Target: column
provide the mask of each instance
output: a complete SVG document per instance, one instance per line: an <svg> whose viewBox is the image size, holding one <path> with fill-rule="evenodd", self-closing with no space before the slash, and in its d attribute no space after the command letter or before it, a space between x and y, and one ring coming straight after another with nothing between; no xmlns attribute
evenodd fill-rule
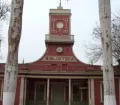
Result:
<svg viewBox="0 0 120 105"><path fill-rule="evenodd" d="M88 93L89 101L89 105L91 105L91 90L90 79L88 79Z"/></svg>
<svg viewBox="0 0 120 105"><path fill-rule="evenodd" d="M25 76L24 86L25 84L24 89L24 104L23 105L27 104L26 103L26 98L27 86L27 78Z"/></svg>
<svg viewBox="0 0 120 105"><path fill-rule="evenodd" d="M23 105L24 103L24 77L21 77L20 90L19 105Z"/></svg>
<svg viewBox="0 0 120 105"><path fill-rule="evenodd" d="M120 77L119 79L119 105L120 105Z"/></svg>
<svg viewBox="0 0 120 105"><path fill-rule="evenodd" d="M94 105L95 105L94 94L94 79L91 79L91 104Z"/></svg>
<svg viewBox="0 0 120 105"><path fill-rule="evenodd" d="M50 82L49 77L47 80L47 98L46 105L49 105L49 94Z"/></svg>
<svg viewBox="0 0 120 105"><path fill-rule="evenodd" d="M69 77L69 104L67 105L71 105L71 79Z"/></svg>
<svg viewBox="0 0 120 105"><path fill-rule="evenodd" d="M95 105L94 94L94 79L88 79L88 85L89 97L89 105Z"/></svg>

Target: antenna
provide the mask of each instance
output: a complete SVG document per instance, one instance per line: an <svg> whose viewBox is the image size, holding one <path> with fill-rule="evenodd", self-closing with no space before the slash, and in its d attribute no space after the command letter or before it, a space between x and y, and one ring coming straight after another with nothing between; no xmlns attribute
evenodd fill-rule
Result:
<svg viewBox="0 0 120 105"><path fill-rule="evenodd" d="M58 9L63 9L62 5L61 0L60 0Z"/></svg>
<svg viewBox="0 0 120 105"><path fill-rule="evenodd" d="M61 0L60 0L59 7L62 7Z"/></svg>
<svg viewBox="0 0 120 105"><path fill-rule="evenodd" d="M22 62L24 65L24 59L23 57L23 62Z"/></svg>

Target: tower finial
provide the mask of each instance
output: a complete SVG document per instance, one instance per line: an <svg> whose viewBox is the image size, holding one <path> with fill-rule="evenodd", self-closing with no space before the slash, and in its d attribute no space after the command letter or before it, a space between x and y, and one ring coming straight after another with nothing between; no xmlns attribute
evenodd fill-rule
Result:
<svg viewBox="0 0 120 105"><path fill-rule="evenodd" d="M61 0L60 1L59 7L63 6L61 4Z"/></svg>
<svg viewBox="0 0 120 105"><path fill-rule="evenodd" d="M24 59L23 57L23 62L22 62L24 65Z"/></svg>
<svg viewBox="0 0 120 105"><path fill-rule="evenodd" d="M60 0L58 9L63 9L62 5L61 0Z"/></svg>

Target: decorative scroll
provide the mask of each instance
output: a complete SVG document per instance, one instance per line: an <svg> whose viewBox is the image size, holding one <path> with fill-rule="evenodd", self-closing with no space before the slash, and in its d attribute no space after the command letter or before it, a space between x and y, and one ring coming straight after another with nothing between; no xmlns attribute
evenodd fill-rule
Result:
<svg viewBox="0 0 120 105"><path fill-rule="evenodd" d="M77 62L75 58L72 56L45 56L42 61L55 61L68 62Z"/></svg>

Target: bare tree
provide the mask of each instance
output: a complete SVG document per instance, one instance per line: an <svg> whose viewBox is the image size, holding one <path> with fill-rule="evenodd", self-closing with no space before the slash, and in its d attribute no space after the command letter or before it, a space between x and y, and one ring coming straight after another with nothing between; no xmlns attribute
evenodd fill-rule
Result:
<svg viewBox="0 0 120 105"><path fill-rule="evenodd" d="M90 61L93 61L94 63L98 61L101 57L102 56L101 41L101 33L99 25L95 25L97 26L93 29L93 31L92 35L93 41L92 43L89 43L89 45L86 45L86 54ZM119 60L120 58L120 42L119 44L120 40L120 13L119 15L120 11L118 14L114 14L111 24L111 30L112 28L111 32L111 36L112 48L112 56L117 60Z"/></svg>
<svg viewBox="0 0 120 105"><path fill-rule="evenodd" d="M8 16L8 12L10 12L10 4L5 2L2 0L0 0L0 21L6 20Z"/></svg>
<svg viewBox="0 0 120 105"><path fill-rule="evenodd" d="M102 51L103 67L103 76L104 92L104 105L116 105L115 89L114 82L114 73L113 68L112 55L112 51L111 36L111 7L110 0L99 0L99 16L100 22L101 38Z"/></svg>
<svg viewBox="0 0 120 105"><path fill-rule="evenodd" d="M5 0L0 0L0 57L2 57L1 51L2 49L2 44L4 43L4 39L3 34L4 27L3 23L7 20L9 19L10 9L10 4L9 3L4 1Z"/></svg>
<svg viewBox="0 0 120 105"><path fill-rule="evenodd" d="M18 72L18 53L20 38L21 36L22 22L23 5L24 0L12 0L11 11L11 15L9 28L8 33L8 52L7 61L5 66L4 81L3 98L3 105L14 105L16 89L16 84Z"/></svg>

